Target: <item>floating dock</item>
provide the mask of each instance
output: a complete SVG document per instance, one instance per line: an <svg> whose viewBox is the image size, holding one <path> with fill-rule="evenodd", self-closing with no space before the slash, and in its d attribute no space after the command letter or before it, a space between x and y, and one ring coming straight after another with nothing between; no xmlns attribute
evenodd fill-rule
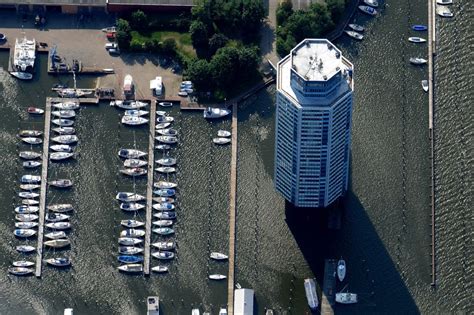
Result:
<svg viewBox="0 0 474 315"><path fill-rule="evenodd" d="M324 276L323 289L321 301L321 315L333 315L334 313L335 298L336 280L336 275L337 261L334 259L326 259L325 261Z"/></svg>
<svg viewBox="0 0 474 315"><path fill-rule="evenodd" d="M235 243L236 221L236 211L237 189L237 128L238 124L237 111L237 103L235 102L232 106L232 129L231 127L232 134L231 153L232 151L231 162L230 185L229 224L229 259L228 282L228 304L227 302L228 313L232 315L234 314L234 286L235 278L234 280L235 264Z"/></svg>
<svg viewBox="0 0 474 315"><path fill-rule="evenodd" d="M46 198L49 154L50 127L51 119L51 98L47 98L46 102L46 106L44 116L45 117L44 124L44 129L43 148L42 155L41 178L40 189L39 212L38 232L37 245L36 268L35 273L36 277L41 277L42 270L43 250L43 240L45 217Z"/></svg>
<svg viewBox="0 0 474 315"><path fill-rule="evenodd" d="M152 196L153 192L154 168L154 153L156 116L156 103L151 101L150 106L150 116L149 123L150 127L149 136L148 159L149 163L148 164L147 177L146 208L145 231L144 263L144 274L149 276L150 272L150 256L151 232L152 214L153 210L152 206L153 202Z"/></svg>

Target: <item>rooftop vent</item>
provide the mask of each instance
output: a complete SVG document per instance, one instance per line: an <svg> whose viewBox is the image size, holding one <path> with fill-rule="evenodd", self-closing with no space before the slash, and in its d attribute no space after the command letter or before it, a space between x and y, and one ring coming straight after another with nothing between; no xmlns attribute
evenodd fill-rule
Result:
<svg viewBox="0 0 474 315"><path fill-rule="evenodd" d="M308 48L310 45L310 44L309 40L307 40L306 39L305 44Z"/></svg>
<svg viewBox="0 0 474 315"><path fill-rule="evenodd" d="M336 71L339 71L340 69L339 65L337 68L336 66Z"/></svg>
<svg viewBox="0 0 474 315"><path fill-rule="evenodd" d="M325 74L323 77L324 80L327 80L327 76Z"/></svg>
<svg viewBox="0 0 474 315"><path fill-rule="evenodd" d="M340 53L338 52L337 51L335 55L336 57L337 58L339 59L340 57Z"/></svg>
<svg viewBox="0 0 474 315"><path fill-rule="evenodd" d="M327 45L328 50L332 50L333 48L333 47L329 42Z"/></svg>

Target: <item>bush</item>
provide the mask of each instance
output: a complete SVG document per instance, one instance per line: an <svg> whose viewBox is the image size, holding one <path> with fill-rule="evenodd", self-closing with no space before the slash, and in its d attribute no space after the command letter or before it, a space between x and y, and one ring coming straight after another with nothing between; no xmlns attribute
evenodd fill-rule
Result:
<svg viewBox="0 0 474 315"><path fill-rule="evenodd" d="M143 11L139 10L136 11L132 13L130 23L131 23L131 27L136 30L147 30L149 25L148 23L148 19L146 15Z"/></svg>
<svg viewBox="0 0 474 315"><path fill-rule="evenodd" d="M284 0L284 1L280 3L277 9L276 13L277 25L281 25L284 24L293 13L293 9L292 2L291 0Z"/></svg>
<svg viewBox="0 0 474 315"><path fill-rule="evenodd" d="M142 41L136 38L133 38L130 43L130 50L131 50L135 52L140 52L144 50L145 42Z"/></svg>
<svg viewBox="0 0 474 315"><path fill-rule="evenodd" d="M163 41L161 46L162 50L163 53L168 54L175 54L177 46L175 39L172 38L168 38Z"/></svg>
<svg viewBox="0 0 474 315"><path fill-rule="evenodd" d="M120 30L118 30L116 34L116 36L117 42L121 50L127 50L130 46L130 38L131 38L130 34Z"/></svg>

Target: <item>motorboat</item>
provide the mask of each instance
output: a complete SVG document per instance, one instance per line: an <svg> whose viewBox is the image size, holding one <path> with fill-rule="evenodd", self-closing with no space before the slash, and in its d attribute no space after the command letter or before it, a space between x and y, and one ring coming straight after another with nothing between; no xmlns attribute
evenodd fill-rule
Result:
<svg viewBox="0 0 474 315"><path fill-rule="evenodd" d="M161 212L153 214L153 216L159 219L176 219L176 212Z"/></svg>
<svg viewBox="0 0 474 315"><path fill-rule="evenodd" d="M35 251L37 249L33 246L29 245L19 245L15 247L18 252L25 253L30 253Z"/></svg>
<svg viewBox="0 0 474 315"><path fill-rule="evenodd" d="M357 24L351 23L353 24L348 24L348 27L353 30L357 32L364 32L365 30L366 29L362 26Z"/></svg>
<svg viewBox="0 0 474 315"><path fill-rule="evenodd" d="M143 272L143 265L141 264L127 264L117 267L119 271L130 273L136 273Z"/></svg>
<svg viewBox="0 0 474 315"><path fill-rule="evenodd" d="M24 137L20 140L28 144L34 145L41 144L43 142L41 138L33 137Z"/></svg>
<svg viewBox="0 0 474 315"><path fill-rule="evenodd" d="M12 265L15 267L30 267L35 265L35 263L31 261L21 260L20 261L16 261L12 262Z"/></svg>
<svg viewBox="0 0 474 315"><path fill-rule="evenodd" d="M11 274L19 276L24 276L28 275L33 274L34 270L35 269L23 267L13 267L8 269L8 272Z"/></svg>
<svg viewBox="0 0 474 315"><path fill-rule="evenodd" d="M40 188L41 186L38 184L20 184L20 188L21 190L32 191Z"/></svg>
<svg viewBox="0 0 474 315"><path fill-rule="evenodd" d="M75 116L75 111L73 110L59 110L57 111L53 111L50 113L54 116L61 118L65 118L67 119L76 117Z"/></svg>
<svg viewBox="0 0 474 315"><path fill-rule="evenodd" d="M119 255L118 257L118 261L122 263L129 264L138 263L143 261L143 257L142 256L130 255Z"/></svg>
<svg viewBox="0 0 474 315"><path fill-rule="evenodd" d="M193 308L192 311L191 315L200 315L200 310L197 308Z"/></svg>
<svg viewBox="0 0 474 315"><path fill-rule="evenodd" d="M11 74L11 75L19 79L24 80L30 80L34 77L33 76L32 74L27 72L14 71L9 73Z"/></svg>
<svg viewBox="0 0 474 315"><path fill-rule="evenodd" d="M174 167L159 167L155 169L157 170L156 171L161 173L165 173L167 174L176 172L176 168Z"/></svg>
<svg viewBox="0 0 474 315"><path fill-rule="evenodd" d="M49 239L62 239L67 237L66 233L63 231L55 231L47 233L44 236Z"/></svg>
<svg viewBox="0 0 474 315"><path fill-rule="evenodd" d="M140 158L147 155L145 152L134 149L120 149L118 153L119 157L125 158L128 159L135 159Z"/></svg>
<svg viewBox="0 0 474 315"><path fill-rule="evenodd" d="M148 119L138 116L134 116L124 115L121 120L122 124L135 126L138 125L142 125L148 123Z"/></svg>
<svg viewBox="0 0 474 315"><path fill-rule="evenodd" d="M171 149L171 146L167 144L159 144L155 146L155 149L158 150L167 150Z"/></svg>
<svg viewBox="0 0 474 315"><path fill-rule="evenodd" d="M171 241L162 241L154 243L151 244L152 246L161 250L165 250L167 251L175 249L175 243Z"/></svg>
<svg viewBox="0 0 474 315"><path fill-rule="evenodd" d="M174 121L174 118L170 116L160 116L156 118L156 122L159 123L166 123L166 122L170 123Z"/></svg>
<svg viewBox="0 0 474 315"><path fill-rule="evenodd" d="M167 203L160 203L152 205L153 209L160 211L172 211L176 208L175 207L173 204Z"/></svg>
<svg viewBox="0 0 474 315"><path fill-rule="evenodd" d="M54 103L51 106L60 110L75 110L80 108L80 106L77 102L69 101L64 101L66 102Z"/></svg>
<svg viewBox="0 0 474 315"><path fill-rule="evenodd" d="M428 30L428 27L425 25L413 25L412 28L412 30L417 31L424 31Z"/></svg>
<svg viewBox="0 0 474 315"><path fill-rule="evenodd" d="M134 228L144 226L145 224L144 222L136 220L121 220L121 225L130 228Z"/></svg>
<svg viewBox="0 0 474 315"><path fill-rule="evenodd" d="M174 233L174 230L172 228L166 227L159 227L161 228L156 228L152 230L155 233L161 235L170 235Z"/></svg>
<svg viewBox="0 0 474 315"><path fill-rule="evenodd" d="M36 56L36 43L35 39L30 40L25 37L21 39L16 38L14 49L13 63L13 67L17 72L22 73L33 70Z"/></svg>
<svg viewBox="0 0 474 315"><path fill-rule="evenodd" d="M38 205L39 203L39 201L34 199L22 199L21 202L22 205L32 206L34 205Z"/></svg>
<svg viewBox="0 0 474 315"><path fill-rule="evenodd" d="M452 18L454 15L449 8L445 7L437 7L436 12L437 15L441 17Z"/></svg>
<svg viewBox="0 0 474 315"><path fill-rule="evenodd" d="M144 116L149 114L149 112L144 110L132 109L128 110L125 110L125 116Z"/></svg>
<svg viewBox="0 0 474 315"><path fill-rule="evenodd" d="M210 257L211 259L218 260L227 260L228 258L228 256L222 253L218 252L211 252Z"/></svg>
<svg viewBox="0 0 474 315"><path fill-rule="evenodd" d="M36 231L32 229L15 229L14 231L14 235L18 237L27 238L35 235L36 233Z"/></svg>
<svg viewBox="0 0 474 315"><path fill-rule="evenodd" d="M45 219L48 222L57 222L67 220L71 217L70 216L62 213L47 213Z"/></svg>
<svg viewBox="0 0 474 315"><path fill-rule="evenodd" d="M119 244L127 246L134 246L139 244L143 242L143 240L138 238L124 237L122 237L118 239Z"/></svg>
<svg viewBox="0 0 474 315"><path fill-rule="evenodd" d="M213 138L213 143L216 144L223 145L228 144L232 141L231 140L230 138L225 138L220 137L216 138Z"/></svg>
<svg viewBox="0 0 474 315"><path fill-rule="evenodd" d="M129 237L136 238L145 236L145 232L144 230L136 229L127 229L120 232L120 237Z"/></svg>
<svg viewBox="0 0 474 315"><path fill-rule="evenodd" d="M23 175L20 180L21 183L27 183L36 184L41 182L41 176L37 175L31 175L27 174L29 175Z"/></svg>
<svg viewBox="0 0 474 315"><path fill-rule="evenodd" d="M173 105L173 103L171 102L158 102L158 105L162 107L172 107Z"/></svg>
<svg viewBox="0 0 474 315"><path fill-rule="evenodd" d="M185 91L179 91L178 94L178 96L185 97L189 96L187 95L189 94Z"/></svg>
<svg viewBox="0 0 474 315"><path fill-rule="evenodd" d="M70 266L71 262L69 258L63 257L59 258L53 258L45 259L45 262L49 265L51 265L57 267L65 267Z"/></svg>
<svg viewBox="0 0 474 315"><path fill-rule="evenodd" d="M156 160L156 164L157 163L164 166L171 166L176 164L176 159L174 158L164 158Z"/></svg>
<svg viewBox="0 0 474 315"><path fill-rule="evenodd" d="M158 181L153 184L154 187L160 189L167 189L176 188L178 185L176 183L164 181ZM162 202L166 202L168 201L164 201Z"/></svg>
<svg viewBox="0 0 474 315"><path fill-rule="evenodd" d="M360 5L359 7L358 5L359 10L369 15L374 16L378 13L377 12L373 7L369 6Z"/></svg>
<svg viewBox="0 0 474 315"><path fill-rule="evenodd" d="M358 302L357 294L353 293L345 292L335 293L335 300L337 303L346 304L353 304Z"/></svg>
<svg viewBox="0 0 474 315"><path fill-rule="evenodd" d="M75 135L61 135L51 138L52 141L63 144L69 144L73 143L78 142L78 137Z"/></svg>
<svg viewBox="0 0 474 315"><path fill-rule="evenodd" d="M87 95L92 94L93 91L89 91L81 89L71 88L62 88L64 89L60 89L56 90L56 91L60 97L69 98L77 98L82 97Z"/></svg>
<svg viewBox="0 0 474 315"><path fill-rule="evenodd" d="M37 137L42 135L43 133L42 131L36 130L20 130L19 135L21 137Z"/></svg>
<svg viewBox="0 0 474 315"><path fill-rule="evenodd" d="M54 212L62 213L72 211L74 210L73 206L70 204L55 204L47 206L47 209Z"/></svg>
<svg viewBox="0 0 474 315"><path fill-rule="evenodd" d="M159 116L163 116L167 115L167 112L165 111L156 111L156 115Z"/></svg>
<svg viewBox="0 0 474 315"><path fill-rule="evenodd" d="M152 253L152 256L158 259L162 260L166 260L173 259L175 255L173 252L167 251L159 251Z"/></svg>
<svg viewBox="0 0 474 315"><path fill-rule="evenodd" d="M52 122L54 124L60 126L70 126L74 125L74 121L69 119L66 119L61 118L57 119L53 119Z"/></svg>
<svg viewBox="0 0 474 315"><path fill-rule="evenodd" d="M137 168L145 166L149 163L148 162L144 160L136 159L126 159L124 162L124 167L129 168Z"/></svg>
<svg viewBox="0 0 474 315"><path fill-rule="evenodd" d="M70 241L67 239L57 239L53 240L49 240L44 242L44 245L48 247L57 248L62 248L70 245Z"/></svg>
<svg viewBox="0 0 474 315"><path fill-rule="evenodd" d="M176 193L177 192L173 189L161 189L157 190L154 190L153 193L160 196L165 197L171 197L175 195Z"/></svg>
<svg viewBox="0 0 474 315"><path fill-rule="evenodd" d="M120 100L115 100L117 101L113 101L109 104L112 106L115 106L119 108L127 110L134 109L139 109L148 106L148 103L139 101L127 100L122 101Z"/></svg>
<svg viewBox="0 0 474 315"><path fill-rule="evenodd" d="M231 111L227 109L224 109L216 108L209 107L205 109L203 113L203 117L209 119L221 118L226 116L230 114L231 112Z"/></svg>
<svg viewBox="0 0 474 315"><path fill-rule="evenodd" d="M120 172L121 173L128 176L133 176L131 177L146 175L147 173L147 169L140 168L134 167L136 168L131 168L121 169Z"/></svg>
<svg viewBox="0 0 474 315"><path fill-rule="evenodd" d="M177 138L173 136L158 136L154 138L160 142L167 144L173 144L178 142Z"/></svg>
<svg viewBox="0 0 474 315"><path fill-rule="evenodd" d="M223 138L229 137L231 136L231 132L226 130L218 130L217 134L219 138L220 137L225 137Z"/></svg>
<svg viewBox="0 0 474 315"><path fill-rule="evenodd" d="M346 265L345 261L341 258L338 262L337 269L337 275L340 282L342 282L344 279L346 275Z"/></svg>
<svg viewBox="0 0 474 315"><path fill-rule="evenodd" d="M156 266L151 268L153 272L160 273L164 273L169 271L169 268L166 266Z"/></svg>
<svg viewBox="0 0 474 315"><path fill-rule="evenodd" d="M145 205L135 202L131 202L127 203L121 203L120 205L120 209L126 211L137 211L142 209L145 208Z"/></svg>
<svg viewBox="0 0 474 315"><path fill-rule="evenodd" d="M426 42L426 39L419 37L410 37L407 39L411 42L416 43L422 43Z"/></svg>
<svg viewBox="0 0 474 315"><path fill-rule="evenodd" d="M448 5L453 4L453 0L436 0L436 3L440 5Z"/></svg>
<svg viewBox="0 0 474 315"><path fill-rule="evenodd" d="M119 192L118 194L117 192L116 198L117 200L125 202L134 202L144 200L146 199L146 197L142 195L130 192Z"/></svg>
<svg viewBox="0 0 474 315"><path fill-rule="evenodd" d="M423 58L417 57L412 57L409 59L410 63L411 63L415 65L422 65L427 63L427 60Z"/></svg>
<svg viewBox="0 0 474 315"><path fill-rule="evenodd" d="M429 85L428 80L422 80L421 82L423 90L426 92L430 91L429 90Z"/></svg>
<svg viewBox="0 0 474 315"><path fill-rule="evenodd" d="M120 246L119 248L119 252L120 254L129 255L133 255L140 254L145 250L143 249L138 247L132 246Z"/></svg>
<svg viewBox="0 0 474 315"><path fill-rule="evenodd" d="M50 148L52 151L59 152L67 152L69 153L73 152L73 147L69 145L65 144L60 144L58 145L54 145L50 146Z"/></svg>
<svg viewBox="0 0 474 315"><path fill-rule="evenodd" d="M163 129L168 127L172 124L169 122L165 122L161 123L157 123L155 126L155 129Z"/></svg>
<svg viewBox="0 0 474 315"><path fill-rule="evenodd" d="M74 134L75 132L75 128L73 127L63 127L65 126L61 127L52 128L53 131L59 134L65 134L63 135Z"/></svg>
<svg viewBox="0 0 474 315"><path fill-rule="evenodd" d="M37 159L41 157L41 153L32 151L22 151L19 153L19 157L23 159L30 160Z"/></svg>
<svg viewBox="0 0 474 315"><path fill-rule="evenodd" d="M166 128L168 129L156 129L156 133L161 134L159 135L172 136L176 136L178 133L178 131L174 129L170 128Z"/></svg>
<svg viewBox="0 0 474 315"><path fill-rule="evenodd" d="M365 37L363 35L354 31L348 30L343 31L350 37L355 39L357 40L361 40Z"/></svg>
<svg viewBox="0 0 474 315"><path fill-rule="evenodd" d="M220 308L219 313L218 315L228 315L227 310L224 308ZM266 314L266 315L270 315L270 314ZM272 312L271 315L273 315L273 314ZM268 309L267 312L268 313Z"/></svg>
<svg viewBox="0 0 474 315"><path fill-rule="evenodd" d="M21 222L15 222L15 228L20 229L30 229L34 228L38 226L38 223L36 222L31 222L33 221L27 222L23 222L19 221Z"/></svg>
<svg viewBox="0 0 474 315"><path fill-rule="evenodd" d="M22 205L20 206L18 206L14 208L15 213L22 214L27 214L36 213L39 211L39 207L38 206Z"/></svg>
<svg viewBox="0 0 474 315"><path fill-rule="evenodd" d="M304 286L308 305L312 311L316 310L319 304L318 295L317 297L316 287L314 279L308 278L304 280Z"/></svg>
<svg viewBox="0 0 474 315"><path fill-rule="evenodd" d="M34 214L18 214L14 216L17 221L26 222L36 221L39 217L38 215Z"/></svg>
<svg viewBox="0 0 474 315"><path fill-rule="evenodd" d="M48 183L51 186L59 188L67 188L72 186L73 184L72 180L68 179L56 179L58 180L53 180Z"/></svg>
<svg viewBox="0 0 474 315"><path fill-rule="evenodd" d="M370 6L374 7L378 7L378 5L379 5L377 0L363 0L364 3Z"/></svg>
<svg viewBox="0 0 474 315"><path fill-rule="evenodd" d="M29 160L31 161L26 161L22 163L22 166L25 168L36 168L42 165L42 163L38 161L33 161Z"/></svg>
<svg viewBox="0 0 474 315"><path fill-rule="evenodd" d="M154 197L151 199L155 202L160 203L173 203L175 202L174 198L168 197Z"/></svg>
<svg viewBox="0 0 474 315"><path fill-rule="evenodd" d="M210 276L209 274L209 279L214 280L223 280L227 278L225 275L219 274L211 274Z"/></svg>
<svg viewBox="0 0 474 315"><path fill-rule="evenodd" d="M46 227L53 229L62 230L70 229L71 227L71 223L69 222L65 222L62 221L58 222L54 222L48 223L47 222Z"/></svg>
<svg viewBox="0 0 474 315"><path fill-rule="evenodd" d="M40 115L44 114L44 109L39 108L35 107L28 107L27 110L28 113L31 114L36 115Z"/></svg>
<svg viewBox="0 0 474 315"><path fill-rule="evenodd" d="M173 225L173 221L171 220L159 220L157 221L153 221L152 224L157 226L160 227L168 227Z"/></svg>

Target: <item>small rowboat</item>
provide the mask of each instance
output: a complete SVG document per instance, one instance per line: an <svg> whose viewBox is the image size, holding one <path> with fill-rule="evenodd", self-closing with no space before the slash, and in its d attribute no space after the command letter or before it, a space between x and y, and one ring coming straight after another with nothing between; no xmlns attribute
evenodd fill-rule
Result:
<svg viewBox="0 0 474 315"><path fill-rule="evenodd" d="M36 107L29 107L28 106L27 111L30 114L39 115L44 114L44 110Z"/></svg>

